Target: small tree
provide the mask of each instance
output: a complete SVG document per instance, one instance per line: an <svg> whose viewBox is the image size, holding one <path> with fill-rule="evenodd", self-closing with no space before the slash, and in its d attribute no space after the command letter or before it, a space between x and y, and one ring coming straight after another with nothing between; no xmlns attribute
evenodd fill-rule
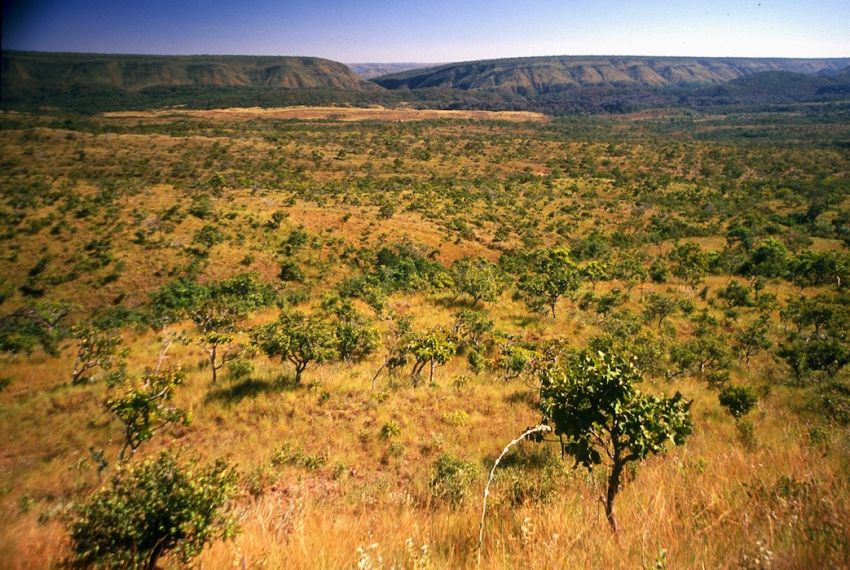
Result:
<svg viewBox="0 0 850 570"><path fill-rule="evenodd" d="M556 367L543 372L541 390L541 406L544 422L554 426L554 431L561 439L563 453L572 455L578 464L590 469L596 465L605 464L609 470L605 505L607 519L613 531L617 531L614 502L621 485L623 472L628 463L641 461L650 455L664 452L667 442L681 445L693 429L689 413L690 404L678 391L671 399L641 393L634 387L642 376L632 363L622 357L599 352L595 354L585 353L565 367Z"/></svg>
<svg viewBox="0 0 850 570"><path fill-rule="evenodd" d="M181 423L188 426L189 416L187 412L170 404L175 388L183 383L185 376L181 371L174 369L161 370L146 370L140 382L127 388L122 396L108 399L104 406L117 417L124 427L124 443L119 454L119 461L125 461L128 449L133 455L141 444L152 438L154 434L172 423Z"/></svg>
<svg viewBox="0 0 850 570"><path fill-rule="evenodd" d="M336 296L331 296L323 302L322 308L331 320L336 342L337 358L347 362L360 362L375 352L378 347L380 334L370 319L357 311L352 305L350 299L343 299Z"/></svg>
<svg viewBox="0 0 850 570"><path fill-rule="evenodd" d="M211 369L211 381L214 385L217 380L217 373L226 363L239 355L239 345L235 343L233 334L237 331L237 321L243 314L238 307L223 300L209 300L191 312L191 316L200 334L197 341L203 350L207 353Z"/></svg>
<svg viewBox="0 0 850 570"><path fill-rule="evenodd" d="M491 303L496 301L503 292L505 287L501 274L497 266L483 259L462 258L458 260L452 265L451 272L454 291L456 295L467 294L472 298L475 304L480 302Z"/></svg>
<svg viewBox="0 0 850 570"><path fill-rule="evenodd" d="M454 336L447 330L438 328L429 332L417 335L409 343L407 349L414 356L415 360L411 374L411 378L416 382L425 365L429 364L429 383L433 384L435 366L444 365L455 353L457 349L457 342Z"/></svg>
<svg viewBox="0 0 850 570"><path fill-rule="evenodd" d="M333 329L327 322L319 317L308 317L297 311L288 311L282 313L276 322L258 327L251 332L251 337L260 349L270 357L290 361L295 367L295 384L300 385L303 371L311 363L321 363L338 358L337 339Z"/></svg>
<svg viewBox="0 0 850 570"><path fill-rule="evenodd" d="M525 301L526 305L532 310L538 312L544 312L548 308L553 318L556 318L556 304L560 298L574 294L580 287L582 279L582 272L578 265L569 257L569 253L565 249L539 250L531 255L527 270L520 278L517 284L517 296Z"/></svg>
<svg viewBox="0 0 850 570"><path fill-rule="evenodd" d="M766 316L762 316L757 320L737 333L734 340L735 348L744 356L747 369L749 370L751 357L762 351L768 349L772 346L772 342L768 339L769 321Z"/></svg>
<svg viewBox="0 0 850 570"><path fill-rule="evenodd" d="M677 300L668 295L652 292L647 296L643 312L644 319L649 322L655 321L658 327L660 328L664 320L674 314L679 307Z"/></svg>
<svg viewBox="0 0 850 570"><path fill-rule="evenodd" d="M97 492L78 508L78 515L69 528L76 563L109 567L153 569L163 555L173 551L185 565L217 537L230 537L236 530L235 520L226 513L226 506L236 489L236 471L221 462L200 470L196 465L180 466L172 455L163 452L158 458L147 461L137 468L119 472L114 479L111 487Z"/></svg>
<svg viewBox="0 0 850 570"><path fill-rule="evenodd" d="M375 373L372 379L372 389L374 389L375 383L381 372L385 369L394 369L406 365L406 349L412 334L412 325L410 319L405 316L392 315L388 326L382 336L382 342L385 352L383 360L381 365Z"/></svg>
<svg viewBox="0 0 850 570"><path fill-rule="evenodd" d="M758 402L758 398L754 391L748 386L742 386L733 384L729 384L722 389L718 396L719 402L736 421L749 413Z"/></svg>
<svg viewBox="0 0 850 570"><path fill-rule="evenodd" d="M669 258L672 263L672 271L673 275L685 282L693 289L702 281L708 270L708 258L698 245L692 242L685 243L676 245L669 255Z"/></svg>
<svg viewBox="0 0 850 570"><path fill-rule="evenodd" d="M119 383L123 379L126 372L126 358L129 351L123 346L121 336L114 332L106 331L86 325L73 328L73 336L77 339L78 349L71 377L71 383L75 385L84 383L90 380L90 373L99 368L106 377L107 384L112 385Z"/></svg>
<svg viewBox="0 0 850 570"><path fill-rule="evenodd" d="M586 280L590 282L593 290L595 290L597 282L609 279L609 268L607 263L593 260L586 263L581 266L581 276Z"/></svg>
<svg viewBox="0 0 850 570"><path fill-rule="evenodd" d="M751 292L750 288L735 281L730 281L726 287L719 290L717 295L719 299L723 300L727 308L730 309L737 307L749 307L753 305L753 301L750 296Z"/></svg>

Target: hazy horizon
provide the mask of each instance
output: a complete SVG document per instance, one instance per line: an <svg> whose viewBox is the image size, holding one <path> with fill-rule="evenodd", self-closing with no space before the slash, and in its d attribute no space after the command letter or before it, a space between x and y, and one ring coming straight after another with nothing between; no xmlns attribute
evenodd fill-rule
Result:
<svg viewBox="0 0 850 570"><path fill-rule="evenodd" d="M515 0L473 1L460 5L442 0L424 3L403 0L388 6L375 0L355 4L336 1L310 2L276 2L265 0L211 4L194 0L177 3L154 0L143 5L133 2L36 0L3 4L2 46L4 50L149 55L280 55L320 57L347 63L425 63L555 55L585 56L838 58L850 56L850 4L838 1L799 3L787 1L737 2L729 0L699 4L655 0L639 3L614 0L595 2L577 1L568 6L549 0L521 2Z"/></svg>

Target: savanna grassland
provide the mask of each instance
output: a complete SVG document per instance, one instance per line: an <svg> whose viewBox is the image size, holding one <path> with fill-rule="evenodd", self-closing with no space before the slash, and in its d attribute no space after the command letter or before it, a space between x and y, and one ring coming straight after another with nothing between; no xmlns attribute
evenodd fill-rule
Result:
<svg viewBox="0 0 850 570"><path fill-rule="evenodd" d="M850 249L850 109L840 104L812 104L748 113L645 112L631 115L551 118L535 115L343 109L168 111L83 116L5 112L0 117L0 442L0 567L58 567L75 559L71 529L83 503L118 475L168 451L184 462L223 460L237 472L226 508L239 530L231 538L211 541L191 563L203 568L475 568L483 494L489 471L507 443L544 419L540 392L555 372L576 365L578 352L619 354L641 371L640 391L665 398L679 391L690 403L687 436L627 465L616 501L617 533L606 518L607 461L585 470L553 434L514 446L499 465L489 494L481 568L834 568L850 566ZM150 432L130 442L118 401L127 394L143 394L159 381L164 387ZM285 355L293 329L314 344L299 360ZM182 565L173 551L158 560L162 568Z"/></svg>

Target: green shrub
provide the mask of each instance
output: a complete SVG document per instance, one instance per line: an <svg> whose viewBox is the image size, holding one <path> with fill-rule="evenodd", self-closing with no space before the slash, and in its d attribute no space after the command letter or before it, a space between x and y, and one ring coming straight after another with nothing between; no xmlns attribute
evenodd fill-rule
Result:
<svg viewBox="0 0 850 570"><path fill-rule="evenodd" d="M243 358L237 358L228 362L228 374L230 379L236 382L246 380L254 373L254 365L250 360Z"/></svg>
<svg viewBox="0 0 850 570"><path fill-rule="evenodd" d="M75 560L78 564L122 568L154 568L158 558L173 551L184 564L200 553L205 546L217 538L231 536L236 530L235 522L226 512L227 503L235 492L236 472L221 461L205 468L199 468L193 464L181 466L171 454L163 453L158 458L147 461L135 469L120 472L109 487L97 492L78 508L78 515L69 528Z"/></svg>
<svg viewBox="0 0 850 570"><path fill-rule="evenodd" d="M731 384L722 389L718 396L719 402L727 411L733 417L737 420L749 413L758 402L758 398L754 391L750 387Z"/></svg>
<svg viewBox="0 0 850 570"><path fill-rule="evenodd" d="M433 467L430 483L430 488L432 496L435 500L448 502L453 505L458 505L464 502L470 494L471 487L478 475L478 469L476 465L449 454L444 454L437 459Z"/></svg>

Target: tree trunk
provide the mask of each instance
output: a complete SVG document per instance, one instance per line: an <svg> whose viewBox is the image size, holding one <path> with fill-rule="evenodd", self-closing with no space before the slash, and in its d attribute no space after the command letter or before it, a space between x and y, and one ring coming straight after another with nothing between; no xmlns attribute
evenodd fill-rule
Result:
<svg viewBox="0 0 850 570"><path fill-rule="evenodd" d="M297 363L295 369L295 377L294 381L296 385L301 385L301 379L302 373L306 367L306 363Z"/></svg>
<svg viewBox="0 0 850 570"><path fill-rule="evenodd" d="M160 542L156 544L151 552L145 565L145 570L155 570L158 559L159 559L164 551L164 547L161 540Z"/></svg>
<svg viewBox="0 0 850 570"><path fill-rule="evenodd" d="M553 320L556 319L556 309L557 299L550 301L550 307Z"/></svg>
<svg viewBox="0 0 850 570"><path fill-rule="evenodd" d="M430 362L429 384L433 385L434 372L435 366L435 361L432 359Z"/></svg>
<svg viewBox="0 0 850 570"><path fill-rule="evenodd" d="M212 385L216 384L217 378L217 369L216 364L217 350L217 346L213 345L209 350L209 355L212 372Z"/></svg>
<svg viewBox="0 0 850 570"><path fill-rule="evenodd" d="M614 502L620 486L622 473L624 465L619 458L619 453L615 452L615 457L613 466L609 477L605 504L606 516L613 532L616 533L618 529L614 511Z"/></svg>
<svg viewBox="0 0 850 570"><path fill-rule="evenodd" d="M371 390L374 391L375 387L376 380L387 365L389 360L385 360L381 366L376 372L373 377L371 383Z"/></svg>

